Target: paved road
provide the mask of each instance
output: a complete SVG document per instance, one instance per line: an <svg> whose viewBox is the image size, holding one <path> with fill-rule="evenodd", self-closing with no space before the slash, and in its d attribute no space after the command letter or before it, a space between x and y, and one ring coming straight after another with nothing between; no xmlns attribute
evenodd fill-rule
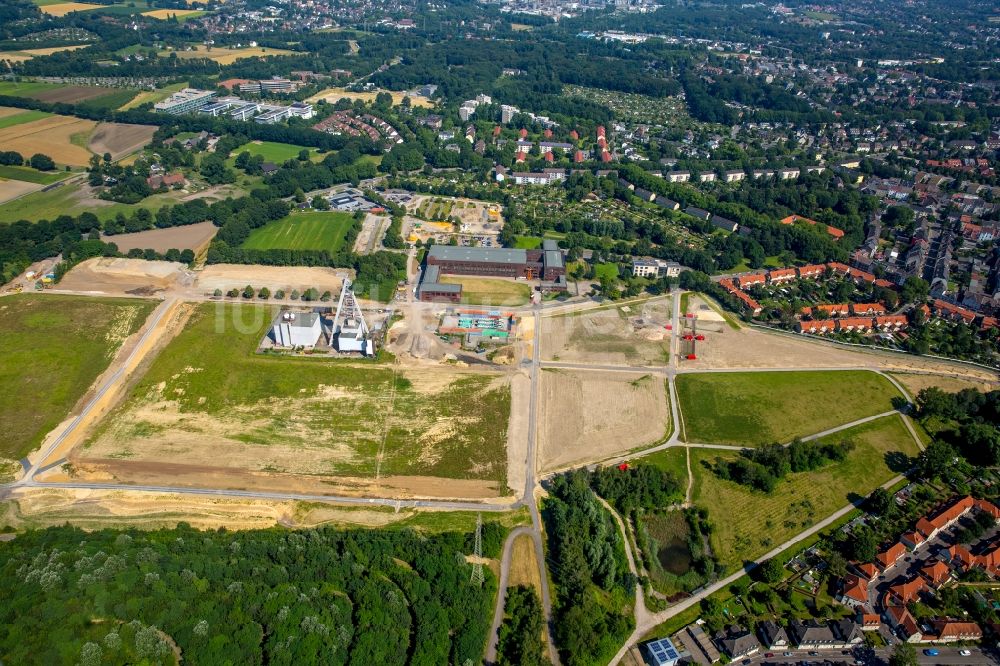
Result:
<svg viewBox="0 0 1000 666"><path fill-rule="evenodd" d="M798 650L794 649L772 651L773 657L766 657L767 652L759 653L751 658L737 663L748 662L755 665L796 666L808 661L814 663L824 659L851 662L856 660L868 666L885 666L892 652L892 648L883 648L876 650L865 648L858 648L845 655L842 650L820 650L812 657L809 650ZM939 653L936 657L927 655L922 651L929 648L915 645L918 663L927 666L983 666L1000 664L996 654L975 647L967 649L972 654L965 656L959 653L966 648L952 647L936 647ZM785 657L784 652L791 652L791 656Z"/></svg>

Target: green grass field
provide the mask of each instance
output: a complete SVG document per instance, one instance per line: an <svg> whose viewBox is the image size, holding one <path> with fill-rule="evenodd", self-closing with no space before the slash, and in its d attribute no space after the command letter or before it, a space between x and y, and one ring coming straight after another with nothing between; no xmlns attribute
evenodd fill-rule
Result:
<svg viewBox="0 0 1000 666"><path fill-rule="evenodd" d="M36 94L66 87L65 85L30 81L0 81L0 95L24 97L31 97Z"/></svg>
<svg viewBox="0 0 1000 666"><path fill-rule="evenodd" d="M243 245L244 248L261 250L276 249L301 250L325 250L333 254L342 248L347 234L355 223L352 214L340 212L301 212L273 222L253 231Z"/></svg>
<svg viewBox="0 0 1000 666"><path fill-rule="evenodd" d="M866 495L907 468L909 464L905 457L917 455L918 448L898 415L891 415L836 434L822 441L826 442L853 441L856 446L844 462L828 465L816 471L786 475L772 494L756 492L734 482L720 480L703 464L718 457L729 458L735 454L705 449L691 449L692 469L695 480L692 499L697 506L706 508L714 528L712 543L719 558L731 571L745 560L753 559L833 513L855 498Z"/></svg>
<svg viewBox="0 0 1000 666"><path fill-rule="evenodd" d="M617 265L613 263L601 263L594 266L595 279L599 280L602 278L613 280L618 278L619 274Z"/></svg>
<svg viewBox="0 0 1000 666"><path fill-rule="evenodd" d="M514 247L518 249L537 249L541 247L542 241L543 239L538 237L524 236L517 236Z"/></svg>
<svg viewBox="0 0 1000 666"><path fill-rule="evenodd" d="M463 285L462 302L468 304L484 305L513 306L526 304L530 298L532 288L528 284L506 280L453 275L444 275L439 279L444 283L459 284Z"/></svg>
<svg viewBox="0 0 1000 666"><path fill-rule="evenodd" d="M80 106L101 110L110 109L116 109L130 103L140 92L134 89L117 89L106 94L87 100L80 102Z"/></svg>
<svg viewBox="0 0 1000 666"><path fill-rule="evenodd" d="M677 377L676 385L688 441L752 446L775 442L786 442L797 436L805 436L892 409L891 399L900 394L888 380L878 374L866 371L797 371L793 372L776 372L683 374Z"/></svg>
<svg viewBox="0 0 1000 666"><path fill-rule="evenodd" d="M155 305L150 301L123 299L105 299L68 296L24 294L0 298L0 395L0 420L3 424L4 436L0 442L0 458L19 459L38 446L49 431L64 419L100 373L106 369L122 341L141 326Z"/></svg>
<svg viewBox="0 0 1000 666"><path fill-rule="evenodd" d="M656 452L652 454L638 458L633 462L649 464L668 472L674 474L681 483L683 487L686 487L688 476L686 458L686 449L683 447L672 447L665 450Z"/></svg>
<svg viewBox="0 0 1000 666"><path fill-rule="evenodd" d="M90 455L169 461L180 455L187 464L224 460L226 465L252 470L332 476L416 475L483 480L505 491L507 461L506 442L510 403L510 389L500 374L462 372L445 369L396 371L389 365L312 357L291 357L256 353L257 345L269 329L277 308L263 306L204 304L197 309L185 329L165 349L119 409L110 416L88 444Z"/></svg>
<svg viewBox="0 0 1000 666"><path fill-rule="evenodd" d="M4 129L10 127L31 122L45 118L53 114L35 110L27 110L18 113L0 118L0 129ZM1 92L0 94L7 94Z"/></svg>
<svg viewBox="0 0 1000 666"><path fill-rule="evenodd" d="M46 185L59 181L69 176L71 174L56 171L50 172L46 172L38 171L29 167L18 167L14 166L0 165L0 178L22 181Z"/></svg>
<svg viewBox="0 0 1000 666"><path fill-rule="evenodd" d="M228 163L232 167L236 157L243 152L247 152L253 155L260 155L265 160L279 165L290 159L297 159L300 151L304 149L308 150L313 161L318 161L324 157L325 153L320 153L314 148L307 148L298 145L283 143L262 141L264 142L249 142L232 151Z"/></svg>

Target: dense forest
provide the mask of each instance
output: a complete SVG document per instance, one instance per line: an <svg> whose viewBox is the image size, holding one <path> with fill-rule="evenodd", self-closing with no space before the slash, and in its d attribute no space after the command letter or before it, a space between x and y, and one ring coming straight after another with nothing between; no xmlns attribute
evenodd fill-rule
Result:
<svg viewBox="0 0 1000 666"><path fill-rule="evenodd" d="M623 643L633 628L632 601L636 580L627 567L622 538L613 518L600 504L590 487L589 473L585 470L577 470L554 478L549 489L549 498L544 502L543 513L548 541L549 568L555 585L554 616L554 639L559 648L561 661L568 666L605 664Z"/></svg>
<svg viewBox="0 0 1000 666"><path fill-rule="evenodd" d="M428 535L406 530L282 530L202 532L183 525L174 530L85 532L70 526L25 532L0 547L0 658L4 663L155 664L313 664L462 666L481 662L496 586L491 574L482 587L470 583L470 535L455 533ZM503 532L494 525L484 531L484 555L497 557Z"/></svg>

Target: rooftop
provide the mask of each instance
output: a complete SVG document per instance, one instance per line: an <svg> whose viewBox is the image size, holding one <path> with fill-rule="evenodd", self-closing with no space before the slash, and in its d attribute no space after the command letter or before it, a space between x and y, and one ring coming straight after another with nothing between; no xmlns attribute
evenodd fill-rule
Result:
<svg viewBox="0 0 1000 666"><path fill-rule="evenodd" d="M527 263L527 250L504 248L486 248L434 245L429 250L428 257L440 261L495 263Z"/></svg>

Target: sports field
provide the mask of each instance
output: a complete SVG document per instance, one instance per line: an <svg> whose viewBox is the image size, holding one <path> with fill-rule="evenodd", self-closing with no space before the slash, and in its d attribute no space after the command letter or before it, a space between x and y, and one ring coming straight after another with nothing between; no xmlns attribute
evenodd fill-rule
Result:
<svg viewBox="0 0 1000 666"><path fill-rule="evenodd" d="M753 491L734 482L720 480L705 466L721 454L729 458L732 454L706 449L691 449L691 460L694 477L693 501L697 506L706 508L713 526L712 543L718 557L731 571L743 562L757 557L838 510L854 498L866 495L907 468L909 464L904 457L918 454L917 446L897 414L838 433L822 442L854 441L856 447L843 462L828 465L816 471L790 474L780 481L774 492L769 494Z"/></svg>
<svg viewBox="0 0 1000 666"><path fill-rule="evenodd" d="M261 250L277 249L298 250L325 250L331 253L339 251L343 245L347 234L355 223L352 215L348 213L327 211L294 213L285 218L269 223L263 227L254 230L243 245L244 248Z"/></svg>
<svg viewBox="0 0 1000 666"><path fill-rule="evenodd" d="M24 294L0 298L0 394L0 421L5 435L0 439L0 458L19 459L38 446L46 434L64 419L100 373L104 371L125 338L139 328L154 306L153 302L128 299L104 299L69 296Z"/></svg>
<svg viewBox="0 0 1000 666"><path fill-rule="evenodd" d="M443 275L439 280L444 283L459 284L463 285L462 302L468 304L506 306L516 306L526 304L530 298L531 288L528 284L508 280L452 275Z"/></svg>
<svg viewBox="0 0 1000 666"><path fill-rule="evenodd" d="M184 330L164 350L118 410L110 415L81 456L231 468L259 472L283 472L316 476L348 476L371 480L400 474L479 480L497 489L506 489L506 433L510 410L510 384L502 374L446 368L406 369L366 362L283 357L254 353L278 310L273 307L206 304L197 307Z"/></svg>
<svg viewBox="0 0 1000 666"><path fill-rule="evenodd" d="M798 371L794 372L749 372L682 374L677 377L676 386L688 441L752 446L775 442L785 443L795 437L814 434L861 418L892 410L891 398L900 394L886 378L868 371Z"/></svg>
<svg viewBox="0 0 1000 666"><path fill-rule="evenodd" d="M324 155L320 153L314 148L308 148L293 144L263 141L253 141L243 145L231 152L229 160L231 166L237 156L244 151L254 155L259 155L265 160L279 165L290 159L297 159L301 151L305 149L309 152L310 158L314 161L321 159Z"/></svg>

